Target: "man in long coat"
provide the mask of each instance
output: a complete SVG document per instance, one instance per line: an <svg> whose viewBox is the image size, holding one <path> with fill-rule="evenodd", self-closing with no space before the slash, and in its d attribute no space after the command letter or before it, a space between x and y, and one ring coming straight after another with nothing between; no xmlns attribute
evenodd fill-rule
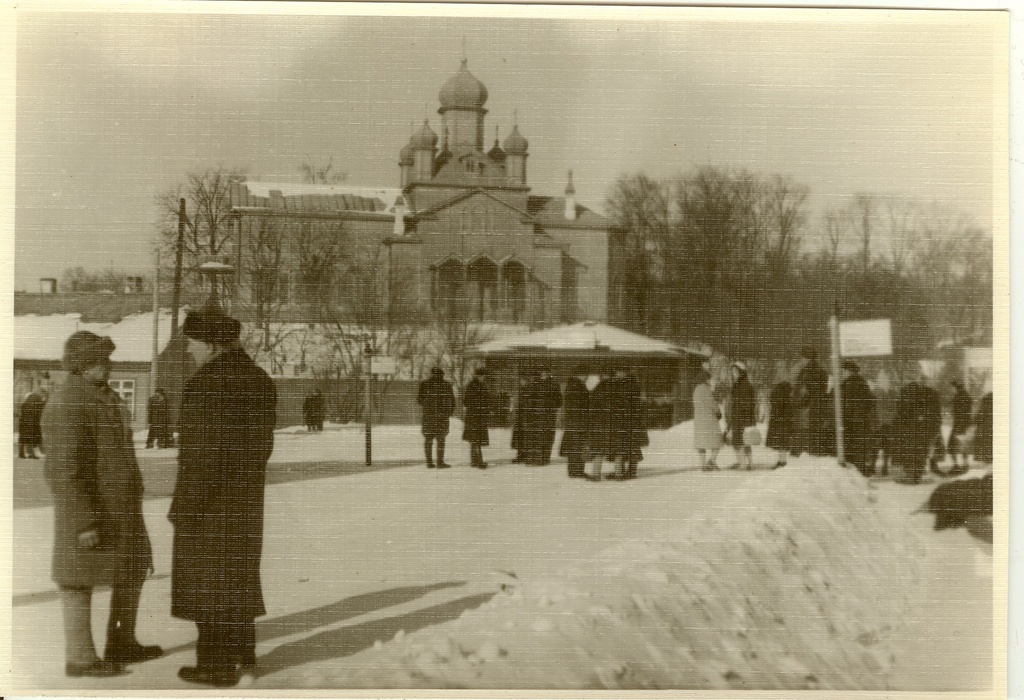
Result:
<svg viewBox="0 0 1024 700"><path fill-rule="evenodd" d="M243 674L255 674L255 619L266 614L260 580L264 519L265 468L273 448L277 397L273 382L237 344L241 324L214 309L207 308L187 316L183 328L189 352L199 367L186 384L182 400L179 465L176 487L168 516L174 527L171 603L172 616L196 622L199 637L196 646L196 666L183 667L178 674L183 680L221 687L235 686Z"/></svg>
<svg viewBox="0 0 1024 700"><path fill-rule="evenodd" d="M490 399L486 384L488 373L486 369L481 368L476 371L473 378L467 385L463 399L464 411L464 421L463 440L470 442L470 461L472 467L486 469L488 465L482 458L482 447L489 445L489 436L488 431L490 412Z"/></svg>
<svg viewBox="0 0 1024 700"><path fill-rule="evenodd" d="M523 406L529 403L530 382L531 378L528 372L522 371L518 378L518 389L513 400L513 404L510 408L511 436L510 447L517 452L511 463L523 463L527 462L528 447L524 431L526 424L526 412Z"/></svg>
<svg viewBox="0 0 1024 700"><path fill-rule="evenodd" d="M789 456L796 450L797 438L795 431L795 425L793 393L793 386L783 378L773 386L769 394L769 421L767 435L765 443L767 447L778 452L776 468L787 465Z"/></svg>
<svg viewBox="0 0 1024 700"><path fill-rule="evenodd" d="M583 366L574 368L573 374L566 382L563 406L563 434L558 453L568 459L568 477L573 478L584 477L584 469L588 439L589 419L589 403L590 395L585 383L587 372Z"/></svg>
<svg viewBox="0 0 1024 700"><path fill-rule="evenodd" d="M807 364L798 373L795 386L800 412L799 420L801 437L799 449L812 455L823 456L828 453L828 417L831 413L828 398L828 375L818 362L817 352L812 348L804 348L801 353Z"/></svg>
<svg viewBox="0 0 1024 700"><path fill-rule="evenodd" d="M152 566L152 549L142 514L142 478L121 411L119 397L108 387L109 357L115 347L109 337L101 337L87 331L77 331L65 342L63 364L69 375L45 407L42 418L46 458L43 475L54 496L54 542L51 576L60 588L65 635L65 672L70 677L106 677L122 673L121 664L147 661L163 654L159 646L142 646L134 637L142 586ZM92 588L106 583L113 586L104 660L97 658L90 625Z"/></svg>
<svg viewBox="0 0 1024 700"><path fill-rule="evenodd" d="M926 396L922 386L915 378L904 385L901 391L895 420L894 433L898 443L894 457L902 469L903 475L900 481L907 483L918 483L924 471L928 455L929 441L932 437L928 427L928 410Z"/></svg>
<svg viewBox="0 0 1024 700"><path fill-rule="evenodd" d="M844 360L842 367L847 374L841 385L841 391L844 437L844 453L847 460L866 476L874 475L876 453L873 446L875 399L867 383L860 374L859 366L853 360Z"/></svg>
<svg viewBox="0 0 1024 700"><path fill-rule="evenodd" d="M455 405L454 394L451 384L444 379L443 370L439 367L433 367L430 378L421 382L416 400L422 409L422 431L425 441L424 445L427 467L442 469L451 467L444 461L446 437L450 429L450 418L453 414ZM433 453L433 443L437 442L437 458L435 463Z"/></svg>
<svg viewBox="0 0 1024 700"><path fill-rule="evenodd" d="M561 408L563 399L559 383L552 375L550 369L543 369L538 387L539 403L539 431L538 435L539 445L539 464L544 465L549 464L555 441L558 410Z"/></svg>
<svg viewBox="0 0 1024 700"><path fill-rule="evenodd" d="M603 464L606 458L615 460L612 432L612 407L616 399L615 392L615 380L608 370L602 370L599 382L591 392L589 404L589 442L590 454L594 461L593 472L588 478L594 481L601 481Z"/></svg>
<svg viewBox="0 0 1024 700"><path fill-rule="evenodd" d="M646 424L646 412L643 405L639 381L632 373L624 368L618 368L613 383L613 397L610 417L613 446L612 451L616 457L617 469L615 477L619 479L631 479L636 477L638 464L642 459L642 447L648 445L648 436Z"/></svg>
<svg viewBox="0 0 1024 700"><path fill-rule="evenodd" d="M729 428L731 443L739 457L737 468L744 467L748 470L753 469L752 456L752 447L745 442L744 435L747 428L756 425L756 401L754 389L748 378L746 365L741 360L733 363L731 370L734 380L730 395Z"/></svg>
<svg viewBox="0 0 1024 700"><path fill-rule="evenodd" d="M157 388L154 394L150 398L147 404L147 415L149 427L146 443L146 448L156 447L157 449L170 447L168 428L168 411L166 394L162 388Z"/></svg>
<svg viewBox="0 0 1024 700"><path fill-rule="evenodd" d="M27 395L20 408L18 428L19 436L19 458L38 459L36 449L41 447L41 418L45 403L45 396L40 388Z"/></svg>

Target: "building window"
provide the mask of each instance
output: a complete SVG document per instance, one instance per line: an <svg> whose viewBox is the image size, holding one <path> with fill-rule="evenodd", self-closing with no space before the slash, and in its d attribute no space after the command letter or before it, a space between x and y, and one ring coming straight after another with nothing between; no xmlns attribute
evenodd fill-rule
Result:
<svg viewBox="0 0 1024 700"><path fill-rule="evenodd" d="M448 318L456 318L460 316L464 301L464 287L465 275L463 267L458 261L450 260L437 269L436 299L434 307L439 313Z"/></svg>
<svg viewBox="0 0 1024 700"><path fill-rule="evenodd" d="M526 292L526 274L525 267L517 261L509 261L502 268L502 302L505 307L510 321L514 323L519 323L523 321L525 316Z"/></svg>
<svg viewBox="0 0 1024 700"><path fill-rule="evenodd" d="M123 401L130 420L134 420L135 414L135 380L125 379L120 380L108 380L108 386L116 392Z"/></svg>
<svg viewBox="0 0 1024 700"><path fill-rule="evenodd" d="M467 272L471 304L470 312L475 319L479 321L489 319L498 306L497 290L498 284L498 269L496 264L488 258L479 258L470 265Z"/></svg>

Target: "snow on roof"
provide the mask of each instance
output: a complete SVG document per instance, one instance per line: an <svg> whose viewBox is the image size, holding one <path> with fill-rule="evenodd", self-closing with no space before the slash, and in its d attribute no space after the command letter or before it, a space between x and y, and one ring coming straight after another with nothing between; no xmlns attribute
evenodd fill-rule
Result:
<svg viewBox="0 0 1024 700"><path fill-rule="evenodd" d="M64 343L68 337L78 330L87 330L101 336L109 336L117 346L111 357L112 362L150 362L152 357L153 312L128 315L119 322L82 322L80 313L45 315L17 315L13 317L13 332L14 360L61 361ZM159 317L159 352L164 351L170 338L171 324L171 312L162 310Z"/></svg>
<svg viewBox="0 0 1024 700"><path fill-rule="evenodd" d="M475 348L474 353L482 355L537 350L557 352L597 350L623 354L680 356L684 353L699 354L664 341L654 339L601 323L584 322L566 326L561 326L481 344Z"/></svg>
<svg viewBox="0 0 1024 700"><path fill-rule="evenodd" d="M330 196L341 195L349 195L367 198L375 198L383 202L386 211L394 214L396 201L402 194L402 189L393 187L364 187L347 185L342 183L332 185L269 181L254 181L246 180L242 185L247 188L250 194L257 197L270 197L271 191L278 190L284 197L310 195Z"/></svg>

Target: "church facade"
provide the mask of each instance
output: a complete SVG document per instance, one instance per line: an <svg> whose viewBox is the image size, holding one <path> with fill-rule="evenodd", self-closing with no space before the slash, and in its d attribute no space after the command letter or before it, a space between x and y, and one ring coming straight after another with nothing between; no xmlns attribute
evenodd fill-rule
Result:
<svg viewBox="0 0 1024 700"><path fill-rule="evenodd" d="M465 318L471 321L542 327L585 320L608 321L609 292L615 234L607 219L577 202L570 170L561 196L533 194L528 179L529 144L516 123L502 142L485 143L487 88L469 72L465 58L457 71L440 89L437 130L426 119L398 152L398 187L373 188L238 181L231 186L230 202L239 222L267 217L298 221L335 222L353 245L383 251L380 259L396 295L392 303L413 304L415 313Z"/></svg>

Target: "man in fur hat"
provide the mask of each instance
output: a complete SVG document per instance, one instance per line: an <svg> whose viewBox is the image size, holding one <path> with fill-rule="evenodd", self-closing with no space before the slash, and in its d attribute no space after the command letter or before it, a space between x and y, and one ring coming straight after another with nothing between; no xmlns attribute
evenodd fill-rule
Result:
<svg viewBox="0 0 1024 700"><path fill-rule="evenodd" d="M62 364L70 374L43 409L42 421L46 460L44 474L54 498L54 545L51 575L60 588L65 636L65 672L69 677L108 677L122 673L122 664L141 662L163 655L160 646L142 646L135 638L137 614L143 584L152 567L152 549L142 514L143 482L133 447L123 419L119 396L106 384L110 372L109 357L116 347L110 338L79 330L66 340ZM92 635L91 604L93 587L105 584L113 586L104 659L97 657Z"/></svg>
<svg viewBox="0 0 1024 700"><path fill-rule="evenodd" d="M272 381L237 344L241 324L214 308L188 314L183 327L189 352L199 367L185 385L181 410L178 477L169 515L174 528L171 592L171 615L193 621L197 624L196 665L180 668L179 675L183 680L219 687L235 687L243 677L255 675L255 618L266 614L260 580L264 516L265 470L272 450L276 413L276 391Z"/></svg>

